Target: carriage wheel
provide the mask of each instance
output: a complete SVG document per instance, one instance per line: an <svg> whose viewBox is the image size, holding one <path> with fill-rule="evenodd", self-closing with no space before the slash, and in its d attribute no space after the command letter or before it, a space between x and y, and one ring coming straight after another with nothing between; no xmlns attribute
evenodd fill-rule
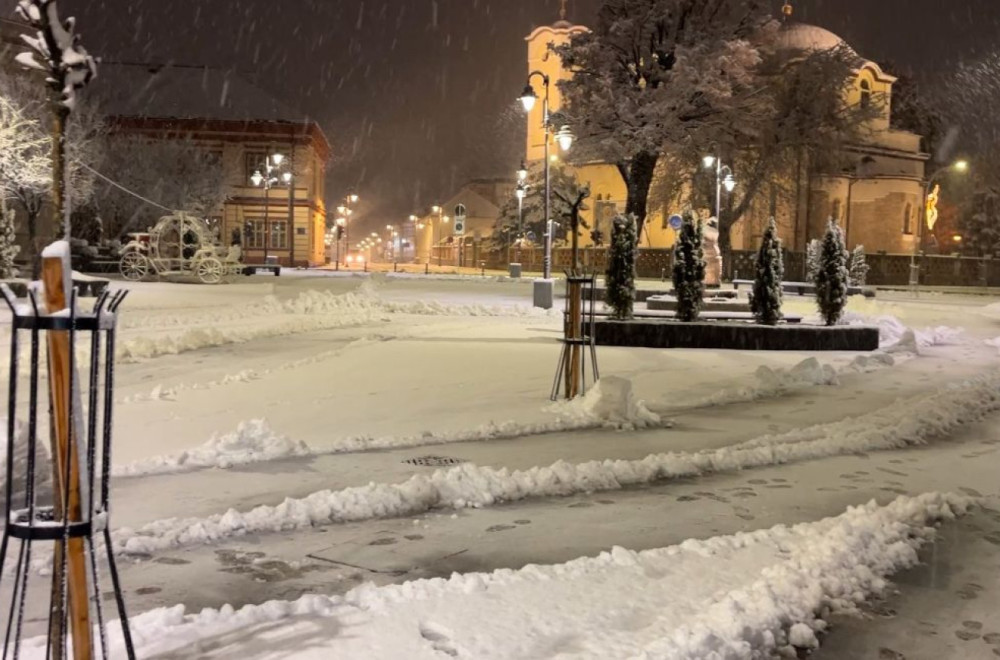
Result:
<svg viewBox="0 0 1000 660"><path fill-rule="evenodd" d="M222 281L225 273L225 269L221 261L214 257L206 257L198 262L196 269L197 276L202 283L209 284L217 284Z"/></svg>
<svg viewBox="0 0 1000 660"><path fill-rule="evenodd" d="M126 252L121 258L119 266L120 272L126 280L133 281L139 281L145 278L149 274L150 266L148 259L143 255L137 252Z"/></svg>

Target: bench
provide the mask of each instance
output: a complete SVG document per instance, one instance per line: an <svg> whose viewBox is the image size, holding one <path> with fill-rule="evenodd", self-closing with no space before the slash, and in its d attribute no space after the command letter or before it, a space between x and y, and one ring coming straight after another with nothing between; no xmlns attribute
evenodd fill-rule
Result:
<svg viewBox="0 0 1000 660"><path fill-rule="evenodd" d="M243 268L243 274L247 276L253 275L260 271L270 272L274 274L275 277L280 276L281 266L276 264L254 264L252 265L245 265Z"/></svg>
<svg viewBox="0 0 1000 660"><path fill-rule="evenodd" d="M815 295L815 284L804 282L782 282L782 292L787 293L796 294L802 296L811 295ZM860 295L868 298L872 298L876 297L875 290L869 287L848 286L848 296ZM747 280L737 279L732 282L734 290L738 290L742 286L753 287L754 280Z"/></svg>

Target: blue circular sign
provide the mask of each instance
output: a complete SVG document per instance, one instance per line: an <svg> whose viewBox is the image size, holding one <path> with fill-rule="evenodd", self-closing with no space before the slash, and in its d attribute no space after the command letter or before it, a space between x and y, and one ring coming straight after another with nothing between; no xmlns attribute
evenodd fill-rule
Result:
<svg viewBox="0 0 1000 660"><path fill-rule="evenodd" d="M683 223L683 219L681 215L673 214L668 220L669 226L675 230L679 230Z"/></svg>

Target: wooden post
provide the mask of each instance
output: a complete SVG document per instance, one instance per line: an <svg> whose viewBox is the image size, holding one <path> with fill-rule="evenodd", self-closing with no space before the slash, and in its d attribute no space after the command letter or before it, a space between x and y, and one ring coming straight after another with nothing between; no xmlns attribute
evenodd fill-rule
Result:
<svg viewBox="0 0 1000 660"><path fill-rule="evenodd" d="M582 283L570 277L567 281L567 293L569 297L569 320L567 330L567 339L578 340L582 338ZM565 380L566 399L572 399L581 394L581 345L577 343L571 343L566 351Z"/></svg>
<svg viewBox="0 0 1000 660"><path fill-rule="evenodd" d="M74 393L71 389L71 371L73 367L69 331L49 331L48 336L50 397L52 428L52 458L55 520L83 521L80 448L77 437L78 430L71 421L80 404L74 405ZM62 628L62 581L66 581L69 610L69 620L73 643L73 656L75 660L89 660L92 656L91 631L84 538L68 538L65 561L68 575L63 576L63 543L55 542L53 574L53 623L50 635L54 658L61 658L62 639L65 632ZM66 256L43 256L42 273L46 308L49 315L67 310L69 297L67 289L69 279L68 246L66 242ZM62 511L64 500L67 504L67 511ZM58 633L58 638L51 638L52 633ZM65 484L68 466L69 481Z"/></svg>

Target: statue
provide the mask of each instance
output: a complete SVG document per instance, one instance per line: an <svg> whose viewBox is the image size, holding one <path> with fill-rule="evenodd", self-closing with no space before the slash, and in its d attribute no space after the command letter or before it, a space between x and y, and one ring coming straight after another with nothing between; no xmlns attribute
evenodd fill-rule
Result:
<svg viewBox="0 0 1000 660"><path fill-rule="evenodd" d="M926 220L928 229L932 232L939 216L937 206L940 194L940 185L935 185L934 189L928 196L926 200Z"/></svg>
<svg viewBox="0 0 1000 660"><path fill-rule="evenodd" d="M704 256L706 264L705 275L705 284L709 286L719 286L721 283L723 262L721 252L719 248L719 235L718 222L716 218L712 217L708 221L703 228L703 234L702 243Z"/></svg>

